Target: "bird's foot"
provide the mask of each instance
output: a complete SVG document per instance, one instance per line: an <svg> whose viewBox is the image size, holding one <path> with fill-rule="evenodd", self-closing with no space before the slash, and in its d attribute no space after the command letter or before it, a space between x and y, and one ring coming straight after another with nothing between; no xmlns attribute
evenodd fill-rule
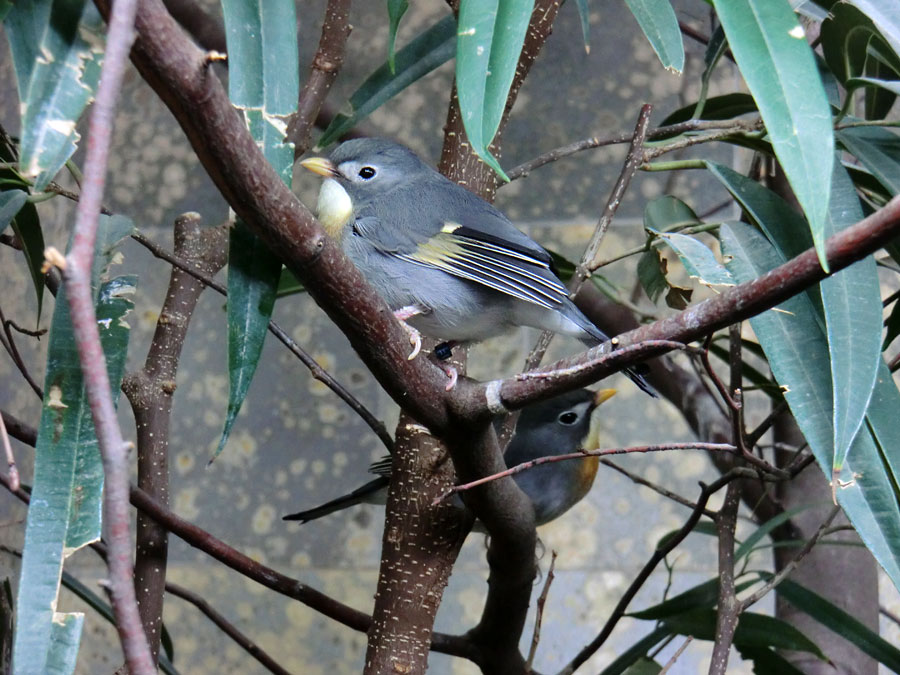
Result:
<svg viewBox="0 0 900 675"><path fill-rule="evenodd" d="M398 309L392 313L407 333L409 341L413 348L407 359L412 360L421 352L422 342L421 333L410 325L405 320L424 313L420 307L413 305Z"/></svg>
<svg viewBox="0 0 900 675"><path fill-rule="evenodd" d="M451 365L443 363L436 364L441 368L447 376L449 378L445 388L446 391L450 391L456 386L458 379L458 373L455 367Z"/></svg>

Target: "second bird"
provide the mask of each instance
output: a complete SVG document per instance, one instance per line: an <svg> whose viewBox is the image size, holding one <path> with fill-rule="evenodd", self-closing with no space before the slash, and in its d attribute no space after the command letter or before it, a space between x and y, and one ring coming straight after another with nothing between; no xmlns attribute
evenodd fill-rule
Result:
<svg viewBox="0 0 900 675"><path fill-rule="evenodd" d="M305 168L326 177L318 198L318 217L330 236L342 242L343 250L400 319L427 336L458 343L481 341L522 325L574 336L591 346L609 339L569 299L567 289L553 271L550 254L516 227L499 210L427 165L406 147L385 139L367 138L347 141L336 148L328 158L313 157L300 162ZM640 374L625 371L638 386L652 395L652 390Z"/></svg>

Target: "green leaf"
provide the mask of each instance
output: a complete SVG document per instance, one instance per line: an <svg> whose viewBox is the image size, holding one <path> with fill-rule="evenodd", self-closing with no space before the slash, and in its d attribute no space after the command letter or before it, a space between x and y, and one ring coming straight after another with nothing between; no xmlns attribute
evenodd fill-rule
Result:
<svg viewBox="0 0 900 675"><path fill-rule="evenodd" d="M852 89L863 87L874 87L886 90L895 94L900 94L900 81L896 80L888 80L869 77L855 77L847 80L847 86Z"/></svg>
<svg viewBox="0 0 900 675"><path fill-rule="evenodd" d="M227 310L228 337L229 398L223 432L211 462L222 452L249 388L261 354L275 301L282 264L268 249L262 241L252 234L242 221L237 221L231 231L229 243L228 294Z"/></svg>
<svg viewBox="0 0 900 675"><path fill-rule="evenodd" d="M697 238L683 234L655 232L660 239L668 244L677 254L689 276L697 279L700 283L711 286L716 285L734 285L734 280L726 269L716 258L714 253Z"/></svg>
<svg viewBox="0 0 900 675"><path fill-rule="evenodd" d="M96 90L99 80L105 38L104 23L94 4L83 0L54 0L41 36L39 55L31 69L26 93L22 101L22 130L20 146L20 166L24 175L34 179L34 190L43 190L74 152L80 137L74 127ZM42 7L38 12L44 16ZM14 54L23 52L15 49Z"/></svg>
<svg viewBox="0 0 900 675"><path fill-rule="evenodd" d="M625 0L626 3L658 57L663 67L677 73L681 73L684 66L684 50L682 37L675 12L668 1L652 0Z"/></svg>
<svg viewBox="0 0 900 675"><path fill-rule="evenodd" d="M582 31L584 44L586 53L590 53L590 21L588 0L576 0L576 5L578 10Z"/></svg>
<svg viewBox="0 0 900 675"><path fill-rule="evenodd" d="M642 254L638 262L637 271L639 280L648 297L652 302L656 303L661 294L668 289L668 283L665 274L665 269L666 265L660 254L659 250L654 247Z"/></svg>
<svg viewBox="0 0 900 675"><path fill-rule="evenodd" d="M833 424L832 393L828 345L819 312L807 294L799 294L778 306L777 311L767 311L749 320L764 350L775 378L785 391L785 397L798 424L823 471L830 477L833 457ZM838 500L864 542L896 586L900 587L900 516L894 487L898 478L897 467L886 472L884 452L896 452L890 444L876 445L876 437L890 441L897 432L890 425L900 407L894 400L900 396L889 377L885 380L886 367L879 365L879 374L867 417L867 433L858 433L840 475L844 485L837 492ZM739 283L752 280L783 262L785 258L763 236L747 225L731 224L719 229L724 252L733 258L726 266ZM889 409L876 419L872 413L879 404Z"/></svg>
<svg viewBox="0 0 900 675"><path fill-rule="evenodd" d="M457 40L456 80L462 120L472 149L505 181L509 180L488 148L499 127L524 41L535 0L460 0Z"/></svg>
<svg viewBox="0 0 900 675"><path fill-rule="evenodd" d="M796 607L859 648L862 651L894 672L900 672L900 650L879 636L877 632L873 631L849 614L825 598L797 583L790 580L785 580L776 588L780 598L786 600ZM772 576L763 574L765 578Z"/></svg>
<svg viewBox="0 0 900 675"><path fill-rule="evenodd" d="M758 111L756 103L751 95L744 93L731 93L706 99L705 103L702 109L702 116L698 116L697 119L710 120L725 120L734 118L744 114L753 113ZM660 126L672 125L694 119L698 104L693 103L676 110L668 115L660 124Z"/></svg>
<svg viewBox="0 0 900 675"><path fill-rule="evenodd" d="M17 81L17 85L20 102L27 100L31 75L40 53L41 42L48 25L52 3L50 0L17 0L4 18L5 32L8 39Z"/></svg>
<svg viewBox="0 0 900 675"><path fill-rule="evenodd" d="M371 74L353 94L349 101L350 112L337 114L317 142L317 148L326 147L341 137L372 112L408 86L452 58L456 48L456 20L450 14L417 37L397 53L395 58L396 72L392 71L388 63L383 64Z"/></svg>
<svg viewBox="0 0 900 675"><path fill-rule="evenodd" d="M836 134L839 143L849 152L858 158L862 163L892 195L900 194L900 136L887 129L875 127L855 127L840 130Z"/></svg>
<svg viewBox="0 0 900 675"><path fill-rule="evenodd" d="M37 301L36 326L40 321L45 280L45 275L42 270L45 246L38 213L34 204L26 202L12 220L13 230L21 243L22 248L36 294Z"/></svg>
<svg viewBox="0 0 900 675"><path fill-rule="evenodd" d="M299 88L299 79L295 4L290 0L222 0L229 57L229 94L233 104L243 111L250 132L277 173L286 184L290 185L293 160L293 145L285 142L286 117L296 111ZM229 254L227 319L228 327L229 401L222 435L213 459L224 448L256 370L275 300L281 269L281 261L238 219L230 233Z"/></svg>
<svg viewBox="0 0 900 675"><path fill-rule="evenodd" d="M657 620L684 613L695 609L713 607L717 602L719 586L719 578L713 578L694 587L680 594L639 612L630 613L626 616L647 620ZM736 586L736 592L741 592L756 583L756 580L739 582Z"/></svg>
<svg viewBox="0 0 900 675"><path fill-rule="evenodd" d="M900 11L896 3L886 2L882 0L849 0L849 2L857 7L874 22L896 55L900 55Z"/></svg>
<svg viewBox="0 0 900 675"><path fill-rule="evenodd" d="M647 653L663 640L669 637L673 633L664 627L658 627L619 655L615 660L600 673L600 675L621 675L633 664L646 657Z"/></svg>
<svg viewBox="0 0 900 675"><path fill-rule="evenodd" d="M893 341L900 333L900 302L895 301L890 314L885 324L886 328L885 336L881 347L882 351L886 350Z"/></svg>
<svg viewBox="0 0 900 675"><path fill-rule="evenodd" d="M12 585L9 577L5 577L0 585L0 673L12 673L11 659L13 634L15 625L14 602L12 591Z"/></svg>
<svg viewBox="0 0 900 675"><path fill-rule="evenodd" d="M642 656L624 671L623 675L658 675L662 670L662 666L651 658L644 656Z"/></svg>
<svg viewBox="0 0 900 675"><path fill-rule="evenodd" d="M744 611L740 616L734 636L735 647L771 647L812 653L822 660L826 659L820 648L801 632L786 622L767 615ZM668 617L662 623L673 632L703 640L713 640L715 636L716 620L716 609L698 609L685 613Z"/></svg>
<svg viewBox="0 0 900 675"><path fill-rule="evenodd" d="M833 471L838 474L864 419L875 380L877 367L881 360L881 335L882 309L879 284L874 257L870 256L825 279L820 284L829 348L833 390L834 456ZM863 219L863 214L853 184L839 162L835 164L828 215L824 235L828 237Z"/></svg>
<svg viewBox="0 0 900 675"><path fill-rule="evenodd" d="M852 78L870 74L872 69L867 65L884 61L894 72L900 70L900 58L893 54L872 19L850 3L837 3L831 9L828 17L822 24L821 32L823 56L830 70L841 83L846 85Z"/></svg>
<svg viewBox="0 0 900 675"><path fill-rule="evenodd" d="M745 540L740 545L735 551L734 556L736 561L741 559L749 555L760 540L767 536L774 530L780 526L788 522L797 515L808 509L819 505L815 503L811 503L802 505L778 514L759 527Z"/></svg>
<svg viewBox="0 0 900 675"><path fill-rule="evenodd" d="M702 223L691 208L683 201L670 195L665 195L649 202L644 209L643 220L644 228L648 230L667 232Z"/></svg>
<svg viewBox="0 0 900 675"><path fill-rule="evenodd" d="M22 190L13 189L0 193L0 232L1 234L19 212L22 207L26 202L28 197L28 193Z"/></svg>
<svg viewBox="0 0 900 675"><path fill-rule="evenodd" d="M18 626L14 650L18 672L72 672L83 619L82 614L67 614L56 611L62 565L65 558L100 537L103 469L72 330L65 290L60 288L50 331L44 399L35 455L34 480L27 519L17 607ZM131 309L136 277L118 277L100 286L96 308L101 341L106 357L114 402L118 397L130 332L125 316Z"/></svg>
<svg viewBox="0 0 900 675"><path fill-rule="evenodd" d="M742 74L758 106L776 155L809 222L812 235L822 268L828 269L824 251L824 233L834 160L834 141L830 109L816 64L802 29L787 0L748 0L741 2L726 0L712 0Z"/></svg>
<svg viewBox="0 0 900 675"><path fill-rule="evenodd" d="M400 21L408 8L408 0L387 0L387 7L389 18L388 57L388 63L391 74L395 74L395 44L397 32Z"/></svg>
<svg viewBox="0 0 900 675"><path fill-rule="evenodd" d="M803 675L805 674L776 652L770 649L762 647L735 646L744 661L753 661L753 672L759 675L769 675L773 674L784 675Z"/></svg>
<svg viewBox="0 0 900 675"><path fill-rule="evenodd" d="M287 268L283 268L279 279L277 291L277 298L281 298L287 296L305 292L305 287Z"/></svg>

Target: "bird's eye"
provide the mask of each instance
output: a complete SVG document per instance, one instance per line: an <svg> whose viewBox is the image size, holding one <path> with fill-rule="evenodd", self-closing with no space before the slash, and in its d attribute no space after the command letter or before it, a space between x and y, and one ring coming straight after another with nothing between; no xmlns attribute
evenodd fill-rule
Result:
<svg viewBox="0 0 900 675"><path fill-rule="evenodd" d="M361 178L365 180L369 180L376 175L376 171L373 167L369 166L364 166L359 170L358 175Z"/></svg>
<svg viewBox="0 0 900 675"><path fill-rule="evenodd" d="M577 413L570 411L562 413L558 416L558 422L563 425L568 426L574 425L578 420L579 417Z"/></svg>

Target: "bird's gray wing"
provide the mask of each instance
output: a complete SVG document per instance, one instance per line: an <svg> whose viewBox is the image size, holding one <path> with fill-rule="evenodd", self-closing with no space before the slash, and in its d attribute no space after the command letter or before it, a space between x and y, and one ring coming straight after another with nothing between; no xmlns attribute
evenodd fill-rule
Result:
<svg viewBox="0 0 900 675"><path fill-rule="evenodd" d="M441 270L454 276L474 282L518 299L551 309L557 309L567 296L567 290L551 271L549 255L533 242L525 238L531 245L527 247L487 232L454 222L419 222L414 228L404 224L388 228L379 216L368 215L356 218L352 226L352 236L361 236L372 246L381 252L415 264Z"/></svg>

